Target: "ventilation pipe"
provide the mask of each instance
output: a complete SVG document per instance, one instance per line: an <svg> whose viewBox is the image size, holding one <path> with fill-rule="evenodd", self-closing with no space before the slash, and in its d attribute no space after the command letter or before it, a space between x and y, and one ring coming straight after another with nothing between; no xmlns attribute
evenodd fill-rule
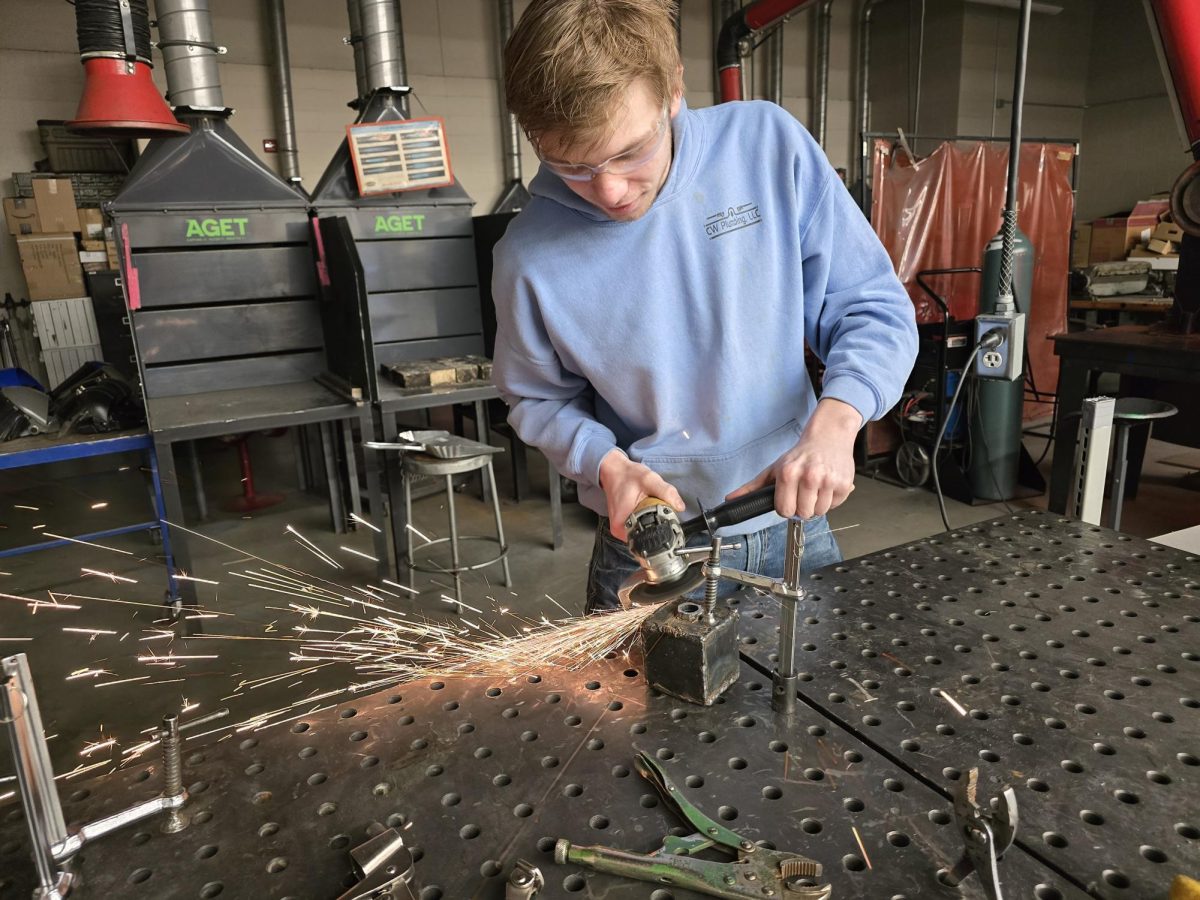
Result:
<svg viewBox="0 0 1200 900"><path fill-rule="evenodd" d="M360 21L362 40L364 72L368 94L381 90L392 90L399 93L398 107L406 119L409 114L407 96L408 90L400 5L399 0L360 0Z"/></svg>
<svg viewBox="0 0 1200 900"><path fill-rule="evenodd" d="M499 22L499 56L502 75L500 82L500 103L502 126L502 145L504 157L505 186L501 195L492 209L492 214L519 212L531 198L523 182L519 124L515 115L507 109L503 73L504 50L513 31L513 0L498 0Z"/></svg>
<svg viewBox="0 0 1200 900"><path fill-rule="evenodd" d="M275 117L280 165L284 179L298 185L301 179L298 156L286 21L283 0L268 0L267 11L271 49L271 70L275 99Z"/></svg>
<svg viewBox="0 0 1200 900"><path fill-rule="evenodd" d="M67 125L74 130L127 137L153 137L189 132L188 126L177 121L160 96L150 74L152 68L150 28L147 0L75 0L77 41L85 75L85 84L76 115Z"/></svg>
<svg viewBox="0 0 1200 900"><path fill-rule="evenodd" d="M199 111L230 112L224 103L216 56L226 54L226 48L215 43L208 0L157 0L156 7L159 38L158 46L162 54L168 87L166 96L170 105Z"/></svg>
<svg viewBox="0 0 1200 900"><path fill-rule="evenodd" d="M367 85L361 29L361 19L360 0L347 0L347 9L349 24L349 36L343 40L352 47L356 82L356 94L354 99L347 104L353 109L359 109L363 101L369 92Z"/></svg>
<svg viewBox="0 0 1200 900"><path fill-rule="evenodd" d="M719 79L720 102L743 99L741 80L742 57L748 53L751 39L757 34L774 25L782 25L791 15L812 5L817 0L756 0L758 1L736 12L724 21L716 44L716 56Z"/></svg>
<svg viewBox="0 0 1200 900"><path fill-rule="evenodd" d="M826 147L829 86L830 44L832 25L832 8L834 0L822 0L818 14L816 58L815 62L814 135L817 142L822 148Z"/></svg>

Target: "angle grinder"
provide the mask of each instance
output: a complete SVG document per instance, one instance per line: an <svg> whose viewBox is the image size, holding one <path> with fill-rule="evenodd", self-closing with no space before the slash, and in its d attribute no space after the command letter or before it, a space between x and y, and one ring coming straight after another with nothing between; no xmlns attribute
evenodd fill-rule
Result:
<svg viewBox="0 0 1200 900"><path fill-rule="evenodd" d="M652 497L644 499L626 519L627 546L640 567L618 590L621 607L628 608L634 603L658 602L681 596L699 587L705 581L701 564L710 551L708 546L686 548L687 539L697 534L716 532L719 528L732 526L770 512L774 509L775 484L771 484L754 492L724 503L683 522L676 511L663 500Z"/></svg>

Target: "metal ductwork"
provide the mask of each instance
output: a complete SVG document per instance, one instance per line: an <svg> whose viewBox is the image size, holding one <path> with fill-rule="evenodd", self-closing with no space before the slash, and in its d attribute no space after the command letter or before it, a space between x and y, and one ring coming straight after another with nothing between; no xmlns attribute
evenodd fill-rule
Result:
<svg viewBox="0 0 1200 900"><path fill-rule="evenodd" d="M77 40L85 75L85 84L76 115L68 124L73 130L123 137L149 137L186 132L188 128L176 120L160 97L151 77L151 35L147 0L76 0L75 7Z"/></svg>
<svg viewBox="0 0 1200 900"><path fill-rule="evenodd" d="M284 0L267 0L267 12L271 53L271 71L275 104L275 118L278 141L277 149L283 176L290 182L299 183L300 179L290 66Z"/></svg>
<svg viewBox="0 0 1200 900"><path fill-rule="evenodd" d="M343 41L352 47L356 82L356 92L355 99L348 104L352 109L359 109L361 102L369 92L367 85L363 49L362 45L360 0L347 0L347 10L349 25L349 34Z"/></svg>
<svg viewBox="0 0 1200 900"><path fill-rule="evenodd" d="M162 54L168 87L166 100L174 106L197 110L219 111L227 109L224 102L218 70L217 56L225 54L226 48L215 43L208 0L157 0L156 8L159 37L158 46Z"/></svg>
<svg viewBox="0 0 1200 900"><path fill-rule="evenodd" d="M401 12L399 0L359 0L360 8L359 16L364 76L368 94L381 90L395 90L403 94L397 100L404 117L408 118L408 104L404 95L408 92L406 65L403 41Z"/></svg>
<svg viewBox="0 0 1200 900"><path fill-rule="evenodd" d="M741 80L741 59L748 52L751 38L756 34L776 25L780 26L792 15L812 5L817 0L756 0L758 1L734 13L722 25L716 46L716 60L719 78L719 102L743 99Z"/></svg>
<svg viewBox="0 0 1200 900"><path fill-rule="evenodd" d="M507 109L503 73L504 50L512 34L514 21L513 0L498 0L499 26L499 65L501 70L500 89L500 101L502 129L502 145L504 161L505 185L501 195L492 209L492 214L519 212L531 199L523 180L519 124L515 115Z"/></svg>

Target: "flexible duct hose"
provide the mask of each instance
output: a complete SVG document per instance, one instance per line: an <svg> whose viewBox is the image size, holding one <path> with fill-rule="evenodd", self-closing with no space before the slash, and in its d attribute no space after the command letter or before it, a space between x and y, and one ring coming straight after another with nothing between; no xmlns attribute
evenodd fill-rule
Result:
<svg viewBox="0 0 1200 900"><path fill-rule="evenodd" d="M76 25L78 45L81 56L85 58L96 55L134 57L143 62L151 63L151 33L147 0L127 0L128 4L124 18L120 0L76 0Z"/></svg>

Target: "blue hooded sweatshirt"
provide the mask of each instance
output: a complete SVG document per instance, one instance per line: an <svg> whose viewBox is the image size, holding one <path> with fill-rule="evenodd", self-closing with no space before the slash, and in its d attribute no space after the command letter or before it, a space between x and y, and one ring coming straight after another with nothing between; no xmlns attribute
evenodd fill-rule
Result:
<svg viewBox="0 0 1200 900"><path fill-rule="evenodd" d="M510 409L509 421L523 441L540 449L560 473L578 482L580 501L603 516L608 508L599 485L599 463L614 447L659 473L679 490L691 516L757 475L795 444L818 403L803 360L805 340L826 366L821 396L844 400L869 420L881 417L897 402L913 364L917 343L913 305L894 273L889 257L815 141L795 118L771 102L735 102L693 111L683 106L673 122L674 155L664 186L646 214L634 222L613 222L543 167L530 185L533 198L494 249L493 293L498 313L493 377ZM741 529L747 532L779 520L773 513Z"/></svg>

